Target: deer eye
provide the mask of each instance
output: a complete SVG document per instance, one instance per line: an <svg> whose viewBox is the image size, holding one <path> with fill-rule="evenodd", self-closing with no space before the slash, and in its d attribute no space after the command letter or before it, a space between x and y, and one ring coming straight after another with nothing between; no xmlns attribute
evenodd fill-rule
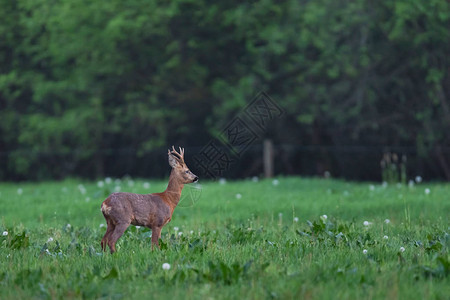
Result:
<svg viewBox="0 0 450 300"><path fill-rule="evenodd" d="M189 172L189 170L185 171L186 174L190 173Z"/></svg>

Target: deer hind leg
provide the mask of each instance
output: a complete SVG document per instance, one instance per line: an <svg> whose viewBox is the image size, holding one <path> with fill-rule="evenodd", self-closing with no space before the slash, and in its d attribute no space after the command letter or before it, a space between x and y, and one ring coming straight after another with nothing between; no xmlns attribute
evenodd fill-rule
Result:
<svg viewBox="0 0 450 300"><path fill-rule="evenodd" d="M107 229L105 234L102 240L101 241L101 247L103 251L106 251L106 248L108 244L108 240L109 240L112 233L115 229L116 225L115 227L114 223L108 220L107 221Z"/></svg>
<svg viewBox="0 0 450 300"><path fill-rule="evenodd" d="M110 249L111 253L117 252L116 251L115 245L117 241L123 234L130 224L130 222L126 223L120 223L116 224L114 231L110 234L108 240L107 238L107 243Z"/></svg>

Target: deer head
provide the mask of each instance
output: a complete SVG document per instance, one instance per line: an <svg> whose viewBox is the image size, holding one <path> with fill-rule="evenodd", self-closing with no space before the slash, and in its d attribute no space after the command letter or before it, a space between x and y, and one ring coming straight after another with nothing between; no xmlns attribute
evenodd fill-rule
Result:
<svg viewBox="0 0 450 300"><path fill-rule="evenodd" d="M169 165L173 168L173 172L175 172L176 178L178 178L180 182L181 183L185 184L189 183L196 182L198 181L198 177L190 171L184 161L184 148L179 147L179 152L177 152L174 148L174 146L172 146L172 150L168 149L168 159Z"/></svg>

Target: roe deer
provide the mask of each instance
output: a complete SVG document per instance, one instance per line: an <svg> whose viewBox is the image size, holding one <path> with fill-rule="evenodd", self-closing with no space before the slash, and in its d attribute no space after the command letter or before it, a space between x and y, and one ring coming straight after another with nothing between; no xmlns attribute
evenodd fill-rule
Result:
<svg viewBox="0 0 450 300"><path fill-rule="evenodd" d="M180 148L180 152L175 151L173 145L171 150L168 151L168 158L169 164L172 168L167 188L164 192L160 193L147 194L121 193L114 193L104 200L101 206L101 210L107 222L107 230L101 242L102 249L106 252L106 245L108 245L112 254L116 251L115 244L129 226L130 224L149 227L152 231L152 250L155 245L159 248L159 242L162 227L170 221L175 208L179 202L182 190L185 184L199 181L198 177L191 172L184 161L184 149Z"/></svg>

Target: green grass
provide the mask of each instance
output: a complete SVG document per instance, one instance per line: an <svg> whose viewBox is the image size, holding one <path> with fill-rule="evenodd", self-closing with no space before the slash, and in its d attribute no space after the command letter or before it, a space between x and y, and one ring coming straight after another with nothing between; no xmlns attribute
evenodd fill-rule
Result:
<svg viewBox="0 0 450 300"><path fill-rule="evenodd" d="M449 246L450 184L422 183L413 187L355 183L334 180L291 178L278 178L277 186L270 180L203 183L201 190L187 186L170 224L163 228L161 250L150 251L150 230L131 226L118 242L118 252L113 255L100 252L100 241L106 229L100 209L101 202L117 185L124 191L143 193L164 191L167 182L151 181L150 188L144 188L144 180L113 182L100 187L94 182L69 181L41 183L0 184L0 234L6 230L8 235L0 235L0 299L58 298L157 299L268 299L447 299L450 294L449 267ZM170 263L170 270L162 270L163 263Z"/></svg>

